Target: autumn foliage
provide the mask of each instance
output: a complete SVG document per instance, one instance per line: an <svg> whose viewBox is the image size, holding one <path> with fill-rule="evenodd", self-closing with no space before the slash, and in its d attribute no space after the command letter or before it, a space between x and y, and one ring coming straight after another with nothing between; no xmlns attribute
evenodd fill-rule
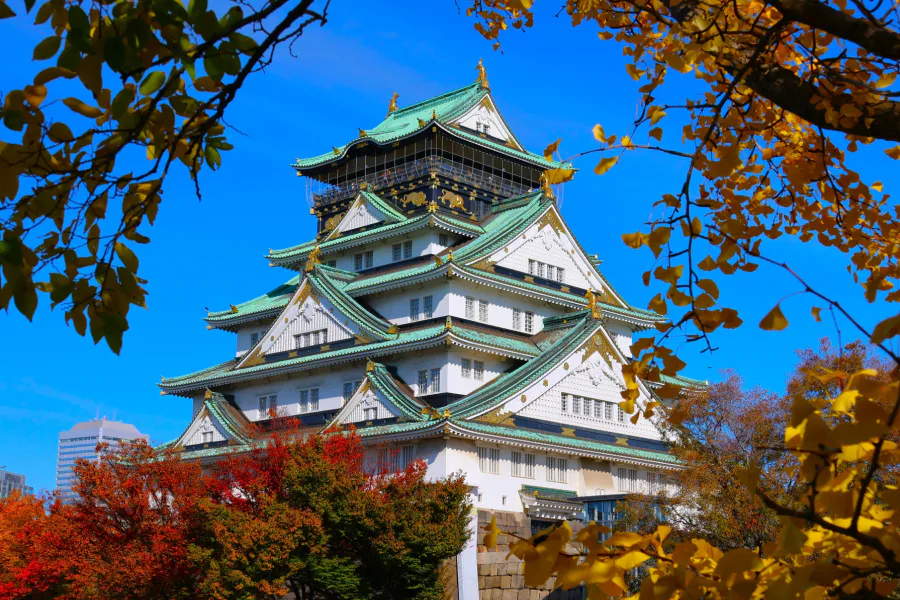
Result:
<svg viewBox="0 0 900 600"><path fill-rule="evenodd" d="M353 433L333 432L301 441L280 434L267 446L248 456L232 457L204 473L201 466L138 442L106 455L100 464L82 462L76 467L78 500L69 504L18 497L0 501L0 598L130 598L153 599L196 598L272 598L293 591L298 598L438 598L442 590L438 570L444 560L458 553L466 541L469 509L465 486L460 477L428 482L421 461L397 473L367 467L360 439Z"/></svg>

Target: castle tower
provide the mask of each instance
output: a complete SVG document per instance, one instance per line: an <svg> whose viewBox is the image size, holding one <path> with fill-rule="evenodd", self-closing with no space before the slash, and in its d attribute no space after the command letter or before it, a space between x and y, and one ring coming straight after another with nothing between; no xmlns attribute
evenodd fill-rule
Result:
<svg viewBox="0 0 900 600"><path fill-rule="evenodd" d="M207 316L208 327L235 332L236 356L201 371L162 381L162 392L193 399L195 418L175 444L186 458L208 460L247 449L259 437L274 413L295 417L310 429L353 423L372 448L392 448L396 467L424 458L434 478L464 470L482 520L492 511L502 512L525 532L560 519L582 519L585 505L579 498L658 489L677 465L653 424L643 419L634 425L618 407L624 383L619 368L629 357L633 334L663 320L660 315L630 306L598 271L596 258L584 251L558 210L554 190L541 184L545 170L570 167L525 150L496 106L482 68L476 83L401 109L394 94L384 121L322 155L295 161L318 225L316 239L268 253L269 263L295 273L284 284L260 296ZM458 559L460 598L474 598L491 584L478 573L475 540ZM650 399L653 385L641 382L641 403Z"/></svg>

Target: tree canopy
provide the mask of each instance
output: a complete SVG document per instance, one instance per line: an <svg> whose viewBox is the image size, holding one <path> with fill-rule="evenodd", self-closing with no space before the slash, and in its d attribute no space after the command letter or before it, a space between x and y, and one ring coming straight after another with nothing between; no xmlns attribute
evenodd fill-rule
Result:
<svg viewBox="0 0 900 600"><path fill-rule="evenodd" d="M766 458L758 452L734 473L750 495L777 518L776 538L757 547L717 548L702 536L674 543L669 524L644 533L619 532L600 544L601 527L592 524L573 537L567 524L515 545L512 552L525 560L526 581L542 581L554 573L564 589L585 583L589 598L613 597L626 591L625 573L636 566L653 564L640 586L640 599L680 597L865 597L890 595L900 576L900 537L891 519L900 502L893 474L900 460L896 438L900 400L898 383L900 314L870 326L867 314L854 314L816 287L783 256L772 255L768 240L786 236L840 252L864 299L893 306L898 300L898 209L879 181L863 181L853 162L862 147L900 161L900 108L897 78L900 55L900 10L895 2L859 0L564 0L558 14L577 27L595 28L602 43L612 41L622 47L628 74L641 84L638 115L630 131L606 132L601 122L593 128L598 147L582 152L602 155L593 171L602 176L633 151L663 152L684 162L684 182L654 202L650 219L639 231L622 235L626 245L651 251L656 264L642 276L646 286L656 281L666 290L652 298L649 307L671 318L656 333L633 344L634 361L623 369L627 385L621 405L636 419L658 416L677 427L698 407L678 404L679 388L667 383L648 404L638 405L638 378L659 382L685 368L674 348L683 343L700 344L705 352L714 350L713 332L742 326L741 314L721 300L717 280L737 272L753 272L763 263L785 271L795 283L758 324L765 331L788 328L789 298L805 294L815 299L812 317L818 321L827 310L878 349L886 361L873 368L850 364L806 364L804 383L793 387L776 451L786 456L787 476L797 480L797 500L772 493L760 478ZM477 29L499 49L505 31L539 26L530 0L471 0L467 9ZM673 77L692 77L694 94L668 102ZM680 114L680 143L666 144L665 128ZM546 148L547 156L558 152L559 140ZM554 173L554 181L566 180L572 173Z"/></svg>
<svg viewBox="0 0 900 600"><path fill-rule="evenodd" d="M140 440L105 454L99 464L80 460L75 468L77 499L68 503L24 497L0 498L0 599L68 598L74 600L121 598L160 599L188 598L269 599L293 592L299 600L377 598L435 600L442 597L441 564L461 551L467 539L470 506L462 476L428 481L424 462L418 461L397 472L366 463L360 439L352 432L333 432L299 441L286 431L251 454L229 457L204 474L200 463L184 461L172 450L157 451Z"/></svg>

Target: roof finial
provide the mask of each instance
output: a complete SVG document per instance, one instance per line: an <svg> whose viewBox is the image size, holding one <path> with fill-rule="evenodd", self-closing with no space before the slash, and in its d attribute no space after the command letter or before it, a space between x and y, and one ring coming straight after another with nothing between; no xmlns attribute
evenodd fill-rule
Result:
<svg viewBox="0 0 900 600"><path fill-rule="evenodd" d="M321 263L321 251L317 243L312 251L309 252L306 263L305 270L308 273L314 270L315 265Z"/></svg>
<svg viewBox="0 0 900 600"><path fill-rule="evenodd" d="M399 94L395 91L394 91L389 103L388 112L387 114L389 115L398 109L397 100L399 98Z"/></svg>
<svg viewBox="0 0 900 600"><path fill-rule="evenodd" d="M437 121L438 119L438 117L436 113L436 109L433 109L432 114L432 120Z"/></svg>
<svg viewBox="0 0 900 600"><path fill-rule="evenodd" d="M489 89L489 83L487 77L486 69L483 65L483 59L479 59L479 63L476 67L478 74L476 81L481 83L481 86L484 88Z"/></svg>
<svg viewBox="0 0 900 600"><path fill-rule="evenodd" d="M588 307L591 312L591 317L595 319L602 319L602 309L599 303L599 298L600 294L589 288L586 293L585 296L588 302Z"/></svg>
<svg viewBox="0 0 900 600"><path fill-rule="evenodd" d="M453 325L451 316L447 316L445 322L445 330L448 331L452 330Z"/></svg>
<svg viewBox="0 0 900 600"><path fill-rule="evenodd" d="M374 361L370 358L367 359L366 368L366 372L373 372L375 369L375 365Z"/></svg>

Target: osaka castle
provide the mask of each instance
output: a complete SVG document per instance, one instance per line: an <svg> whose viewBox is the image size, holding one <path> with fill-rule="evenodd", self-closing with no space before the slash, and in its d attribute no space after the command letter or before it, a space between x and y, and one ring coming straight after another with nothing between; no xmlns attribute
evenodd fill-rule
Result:
<svg viewBox="0 0 900 600"><path fill-rule="evenodd" d="M477 510L511 513L529 528L542 528L554 520L583 518L583 498L662 489L677 465L655 425L644 418L635 423L618 407L625 384L619 368L629 359L633 333L653 327L662 316L630 305L599 272L599 260L580 245L557 205L558 186L545 185L545 170L572 167L525 150L498 109L482 67L477 82L407 107L398 107L396 93L382 122L317 156L297 160L292 166L302 179L317 227L316 238L267 253L269 265L289 271L282 285L205 317L209 328L234 332L235 352L207 369L161 381L162 393L191 399L194 417L182 436L170 443L187 458L207 462L263 444L273 418L294 417L309 431L353 425L373 454L381 452L396 469L421 458L434 478L463 470ZM475 550L458 560L461 597L471 597ZM641 382L641 402L653 397L653 385Z"/></svg>

